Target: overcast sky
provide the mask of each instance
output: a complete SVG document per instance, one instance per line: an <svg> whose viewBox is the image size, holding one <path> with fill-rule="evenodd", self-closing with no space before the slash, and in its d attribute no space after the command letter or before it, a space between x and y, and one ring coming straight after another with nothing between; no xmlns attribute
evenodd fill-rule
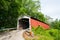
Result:
<svg viewBox="0 0 60 40"><path fill-rule="evenodd" d="M51 18L56 19L56 18L60 19L60 0L40 0L41 4L41 12L46 15L50 16Z"/></svg>

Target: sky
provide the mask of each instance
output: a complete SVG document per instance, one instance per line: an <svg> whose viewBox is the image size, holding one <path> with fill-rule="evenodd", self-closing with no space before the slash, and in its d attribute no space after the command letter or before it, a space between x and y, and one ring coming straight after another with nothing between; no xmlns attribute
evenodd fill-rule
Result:
<svg viewBox="0 0 60 40"><path fill-rule="evenodd" d="M60 0L40 0L41 4L41 12L45 15L47 15L54 19L58 19L56 18L60 19Z"/></svg>

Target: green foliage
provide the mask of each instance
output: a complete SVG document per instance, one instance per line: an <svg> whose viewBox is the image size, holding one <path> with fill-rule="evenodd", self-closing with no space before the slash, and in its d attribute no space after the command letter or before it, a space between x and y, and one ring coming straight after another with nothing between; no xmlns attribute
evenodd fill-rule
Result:
<svg viewBox="0 0 60 40"><path fill-rule="evenodd" d="M23 15L28 15L38 19L42 21L45 21L44 15L40 12L37 11L40 9L40 4L39 0L0 0L0 29L5 28L9 28L18 26L17 25L17 20L18 16ZM38 4L38 5L37 6L37 4Z"/></svg>
<svg viewBox="0 0 60 40"><path fill-rule="evenodd" d="M50 23L51 28L57 29L60 30L60 20L56 19L56 20Z"/></svg>
<svg viewBox="0 0 60 40"><path fill-rule="evenodd" d="M32 28L32 30L36 36L37 34L39 38L40 36L40 40L59 40L60 38L59 39L60 34L58 37L59 32L58 34L59 29L58 31L58 29L54 29L44 30L44 29L40 27L36 30L37 29Z"/></svg>
<svg viewBox="0 0 60 40"><path fill-rule="evenodd" d="M7 28L16 27L17 22L16 21L18 16L17 12L18 13L16 10L17 6L15 2L12 0L0 0L0 29Z"/></svg>

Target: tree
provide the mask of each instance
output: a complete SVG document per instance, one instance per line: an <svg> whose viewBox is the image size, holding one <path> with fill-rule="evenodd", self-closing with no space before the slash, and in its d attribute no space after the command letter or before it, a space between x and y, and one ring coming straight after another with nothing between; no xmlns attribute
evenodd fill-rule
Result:
<svg viewBox="0 0 60 40"><path fill-rule="evenodd" d="M60 31L60 20L56 19L56 20L50 23L50 26L55 29L59 29Z"/></svg>
<svg viewBox="0 0 60 40"><path fill-rule="evenodd" d="M17 9L18 7L15 1L13 0L0 0L0 28L7 28L12 27L16 27L17 21L16 22L18 15Z"/></svg>
<svg viewBox="0 0 60 40"><path fill-rule="evenodd" d="M4 28L15 27L17 26L17 20L18 16L23 15L28 15L38 19L42 21L45 21L44 15L40 12L38 12L39 7L40 9L40 4L39 0L0 0L0 28Z"/></svg>

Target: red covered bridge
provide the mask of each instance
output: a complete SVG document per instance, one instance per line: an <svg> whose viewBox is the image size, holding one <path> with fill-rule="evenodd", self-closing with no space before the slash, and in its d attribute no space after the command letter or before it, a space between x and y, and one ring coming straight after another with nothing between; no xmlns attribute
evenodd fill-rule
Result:
<svg viewBox="0 0 60 40"><path fill-rule="evenodd" d="M39 26L40 26L45 29L49 29L49 25L44 22L41 21L35 18L27 16L21 16L23 17L19 17L17 21L17 29L19 29L20 24L23 28L24 29L30 28L31 30L32 27L37 28Z"/></svg>

